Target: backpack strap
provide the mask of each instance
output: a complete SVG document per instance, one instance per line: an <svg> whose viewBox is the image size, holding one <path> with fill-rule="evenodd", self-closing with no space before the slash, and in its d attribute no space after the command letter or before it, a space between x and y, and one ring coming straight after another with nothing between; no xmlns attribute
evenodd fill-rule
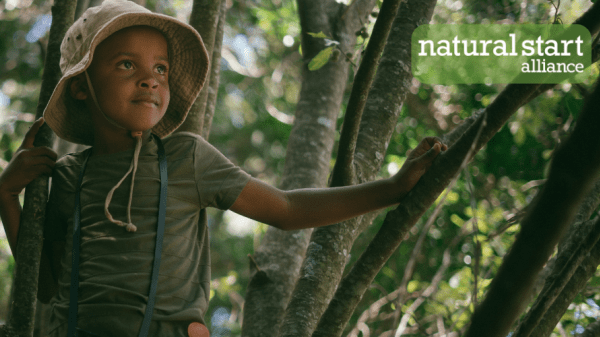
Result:
<svg viewBox="0 0 600 337"><path fill-rule="evenodd" d="M166 210L168 183L167 168L167 163L163 145L159 137L155 135L153 135L157 142L158 146L158 151L160 175L160 202L159 207L155 251L150 290L148 301L139 337L144 337L148 335L148 333L153 312L158 282L158 277L161 258L162 245L164 236L164 231L166 215Z"/></svg>

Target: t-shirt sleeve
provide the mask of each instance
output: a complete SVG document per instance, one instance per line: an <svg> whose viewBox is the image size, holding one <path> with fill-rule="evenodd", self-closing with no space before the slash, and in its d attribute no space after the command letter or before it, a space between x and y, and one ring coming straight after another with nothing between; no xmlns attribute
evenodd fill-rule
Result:
<svg viewBox="0 0 600 337"><path fill-rule="evenodd" d="M251 176L234 164L215 148L203 139L199 137L195 145L194 157L195 175L197 187L201 202L202 207L213 207L225 210L231 207L243 189L251 178Z"/></svg>

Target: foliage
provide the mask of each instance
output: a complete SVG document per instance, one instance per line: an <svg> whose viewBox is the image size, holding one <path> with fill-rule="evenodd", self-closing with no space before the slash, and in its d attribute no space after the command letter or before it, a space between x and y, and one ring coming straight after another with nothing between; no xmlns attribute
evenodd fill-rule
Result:
<svg viewBox="0 0 600 337"><path fill-rule="evenodd" d="M590 87L591 80L580 87L566 83L559 85L521 108L475 158L447 194L440 213L425 234L421 250L412 253L433 209L410 231L410 236L381 271L366 294L346 330L349 335L368 329L373 337L397 328L402 317L428 286L443 263L444 252L458 236L456 245L450 248L450 261L435 291L410 316L405 334L411 336L425 336L437 332L441 322L447 331L459 331L465 327L473 310L475 288L480 300L516 235L521 214L542 185L554 149L572 129L582 104L581 88ZM276 186L282 173L291 120L299 94L301 81L300 30L295 2L288 0L229 1L217 112L214 118L210 141L226 155L254 176ZM8 39L0 39L0 165L4 167L18 146L35 112L43 63L41 50L45 45L47 34L38 41L28 42L28 34L39 20L50 11L48 3L40 0L11 0L0 4L0 33ZM411 90L389 145L380 177L386 177L398 171L410 149L424 136L442 136L470 115L488 106L503 87L499 84L461 85L424 85L413 79ZM213 277L210 307L206 317L214 336L238 336L240 332L240 310L248 280L248 257L257 245L266 226L258 224L251 234L241 235L230 232L222 212L210 211L209 216L212 246L212 269ZM444 0L438 2L432 23L551 23L556 13L555 6L543 0L523 2L511 0L461 1ZM577 332L600 317L600 274L597 273L573 303L555 331ZM4 237L0 236L0 322L5 318L14 263ZM399 288L412 255L416 264L402 301L391 300L365 319L360 317L374 302ZM353 264L377 231L383 220L381 214L354 244L347 265ZM589 1L563 1L559 10L562 22L570 22L588 7ZM337 45L333 42L313 58L311 70L316 70L331 60ZM357 50L361 49L368 35L357 37ZM330 39L324 33L312 32L314 38ZM184 2L176 2L174 9L179 11ZM593 76L599 75L597 65Z"/></svg>

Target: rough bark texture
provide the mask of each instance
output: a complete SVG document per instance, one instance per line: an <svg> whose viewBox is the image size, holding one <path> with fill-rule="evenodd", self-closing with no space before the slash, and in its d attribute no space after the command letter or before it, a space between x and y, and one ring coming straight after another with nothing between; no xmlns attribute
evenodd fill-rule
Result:
<svg viewBox="0 0 600 337"><path fill-rule="evenodd" d="M529 211L522 223L522 229L492 283L485 299L472 316L472 322L466 336L505 336L509 331L514 321L527 304L523 299L527 298L537 275L547 261L558 241L575 216L580 202L592 186L598 175L600 168L600 140L597 136L600 126L600 117L595 110L600 103L600 87L596 86L595 91L587 101L573 133L565 143L559 147L553 160L548 181L532 203ZM529 335L524 331L523 336Z"/></svg>
<svg viewBox="0 0 600 337"><path fill-rule="evenodd" d="M326 185L330 159L334 143L336 123L348 76L348 63L343 61L331 62L316 71L308 71L307 63L325 47L324 40L310 37L309 32L317 33L321 31L339 42L342 53L352 50L355 39L354 32L361 26L357 13L361 13L363 22L366 22L366 16L374 6L375 1L356 1L352 6L357 6L357 10L347 11L348 7L332 0L324 1L298 1L299 14L302 31L302 46L304 62L300 97L295 113L295 119L289 139L286 160L281 188L285 190L312 187L322 187ZM310 230L286 232L270 227L256 252L255 259L261 271L255 270L247 291L244 313L242 336L276 336L281 326L283 316L293 288L298 278L300 265L307 249Z"/></svg>
<svg viewBox="0 0 600 337"><path fill-rule="evenodd" d="M562 295L566 283L572 278L573 274L569 275L567 279L563 279L560 284L561 289L557 289L558 283L554 283L565 268L573 268L575 274L582 261L587 258L590 251L584 252L580 251L581 244L586 240L597 224L595 221L587 221L594 212L600 203L600 179L594 185L591 191L580 205L579 210L568 232L559 246L559 251L555 259L551 260L546 266L536 283L536 288L543 288L532 307L537 306L539 302L549 302L544 306L545 310L532 316L532 311L528 312L527 316L521 321L517 330L522 326L534 324L539 331L539 322L548 314L548 308L552 306L557 297ZM556 320L549 331L553 331L552 330L562 315L559 316L547 317L550 321ZM579 259L577 264L573 264L572 257L576 257ZM536 332L532 332L531 335L536 335ZM551 294L551 296L543 295L541 294ZM537 286L539 282L543 286ZM546 331L543 327L540 331Z"/></svg>
<svg viewBox="0 0 600 337"><path fill-rule="evenodd" d="M15 259L17 263L12 291L12 300L6 331L6 336L33 336L33 331L36 300L38 285L39 269L42 245L46 203L48 196L48 175L43 175L31 182L26 188L24 206L21 215L17 250ZM36 117L41 117L49 99L62 74L59 67L60 49L60 44L67 30L73 22L76 0L56 0L52 8L52 22L42 81L40 96L37 108ZM38 133L34 142L34 146L52 146L54 136L52 130L45 124Z"/></svg>
<svg viewBox="0 0 600 337"><path fill-rule="evenodd" d="M215 39L220 15L221 4L221 0L194 0L189 24L198 31L208 52L209 58L209 70L213 61L213 47L215 43ZM185 121L176 131L186 131L195 133L201 135L204 125L204 117L207 104L207 99L210 88L210 83L211 76L210 72L198 97L191 108Z"/></svg>
<svg viewBox="0 0 600 337"><path fill-rule="evenodd" d="M319 318L325 309L339 281L351 247L357 228L364 216L338 225L324 227L314 230L300 274L284 319L284 324L281 336L310 336L315 328ZM379 59L396 13L400 2L393 3L388 1L382 7L381 12L386 11L386 15L380 16L375 27L361 65L356 76L344 123L344 128L340 142L340 149L333 175L332 185L342 185L351 184L354 180L353 159L355 146L363 108L367 100L366 96L375 73ZM380 142L386 144L389 138ZM373 216L367 216L369 223ZM385 152L385 148L379 150Z"/></svg>
<svg viewBox="0 0 600 337"><path fill-rule="evenodd" d="M354 178L353 164L357 138L364 108L366 104L369 91L377 70L378 66L399 7L403 0L385 0L381 6L379 15L373 29L370 39L359 68L354 79L351 95L347 107L339 143L337 156L331 179L331 187L337 186L352 185Z"/></svg>
<svg viewBox="0 0 600 337"><path fill-rule="evenodd" d="M584 260L580 263L569 281L559 293L536 326L536 329L529 335L538 337L547 336L552 332L554 328L576 296L585 286L587 282L593 275L600 261L600 246L597 242L588 255L584 256ZM589 218L597 206L600 198L600 181L597 181L591 192L581 205L579 212L575 219L575 223L570 230L568 236L556 259L546 287L549 287L555 277L560 271L569 261L569 257L575 253L581 242L583 242L597 224L592 221L585 221L581 223L577 221ZM521 324L526 324L529 318L525 318ZM544 300L543 296L538 298L536 302Z"/></svg>
<svg viewBox="0 0 600 337"><path fill-rule="evenodd" d="M574 250L569 252L571 253L566 260L555 264L555 272L548 277L544 288L518 328L514 335L516 337L525 337L530 336L537 327L547 310L552 304L573 275L578 267L584 259L590 252L600 237L600 221L594 221L590 220L587 227L593 229L580 242Z"/></svg>
<svg viewBox="0 0 600 337"><path fill-rule="evenodd" d="M221 1L217 29L215 35L211 60L215 60L211 64L211 69L209 75L210 76L207 90L208 92L206 107L204 115L204 123L202 133L203 138L208 140L216 105L219 85L220 81L219 80L221 64L221 54L226 14L226 1Z"/></svg>
<svg viewBox="0 0 600 337"><path fill-rule="evenodd" d="M435 6L436 1L410 1L402 3L392 26L390 36L384 50L375 81L369 95L357 140L356 153L353 164L355 168L353 180L362 182L374 179L382 164L387 147L399 115L403 103L409 90L412 76L411 69L410 51L411 35L419 24L429 22ZM319 242L332 251L334 256L349 250L355 238L368 224L362 217L363 222L347 223L337 226L331 226L317 229L313 235L313 241ZM338 289L334 298L321 318L313 336L340 336L358 302L345 301L340 299L341 294ZM341 277L345 260L341 260L336 266L327 265L338 272L337 277ZM330 285L330 291L335 291L335 285ZM341 247L336 247L328 242L333 242ZM362 292L358 297L362 297Z"/></svg>
<svg viewBox="0 0 600 337"><path fill-rule="evenodd" d="M588 256L579 266L570 280L559 295L548 309L540 322L529 336L536 337L548 337L575 297L585 286L588 281L595 273L600 262L600 245L596 244Z"/></svg>

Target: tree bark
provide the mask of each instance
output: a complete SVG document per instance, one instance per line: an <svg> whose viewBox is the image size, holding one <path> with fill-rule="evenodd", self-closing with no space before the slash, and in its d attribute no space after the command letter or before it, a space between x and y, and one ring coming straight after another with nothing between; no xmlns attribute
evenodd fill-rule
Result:
<svg viewBox="0 0 600 337"><path fill-rule="evenodd" d="M598 224L593 221L587 221L600 203L600 180L594 184L591 192L587 196L581 204L578 212L573 223L570 227L569 231L559 246L557 257L549 262L540 276L546 279L540 281L545 283L543 288L532 307L537 306L539 302L550 302L545 305L544 311L532 316L532 309L520 323L517 331L521 329L520 327L532 324L531 322L535 321L536 330L530 334L535 335L543 336L547 329L539 326L540 322L544 320L549 321L554 321L554 323L544 323L544 326L551 325L550 332L555 327L564 312L559 315L552 315L552 317L547 317L549 311L558 297L563 296L563 293L568 286L573 274L568 275L568 279L563 279L561 283L561 289L556 289L553 285L561 273L566 268L574 268L573 273L577 273L578 268L591 252L580 252L581 242L585 242L590 234ZM573 265L572 258L576 256L579 260L578 264ZM542 294L552 294L552 296L547 296ZM536 283L540 283L539 279ZM548 276L544 277L543 274Z"/></svg>
<svg viewBox="0 0 600 337"><path fill-rule="evenodd" d="M565 287L546 312L544 316L530 336L535 337L545 337L549 336L573 300L585 286L588 281L595 273L600 262L600 245L596 244L590 253L586 258L579 266Z"/></svg>
<svg viewBox="0 0 600 337"><path fill-rule="evenodd" d="M368 95L390 32L399 7L403 0L385 0L380 8L380 12L374 27L362 61L354 79L351 95L347 107L339 143L337 156L332 175L330 186L334 187L354 184L354 157L360 124L364 108L367 102Z"/></svg>
<svg viewBox="0 0 600 337"><path fill-rule="evenodd" d="M312 187L322 187L326 185L330 159L334 143L336 123L348 77L348 63L343 61L330 62L316 71L308 71L307 63L325 47L324 40L312 37L308 34L322 32L339 42L342 54L353 50L356 38L354 34L360 25L359 14L365 23L366 17L376 2L372 0L355 2L356 11L349 11L348 7L332 0L324 1L297 1L302 31L302 47L304 60L300 98L295 111L295 120L290 134L281 188L285 190ZM242 336L277 336L291 293L299 274L299 268L307 248L311 230L286 232L270 227L256 252L255 259L260 270L256 269L248 287L244 312Z"/></svg>
<svg viewBox="0 0 600 337"><path fill-rule="evenodd" d="M410 48L412 32L419 24L430 20L436 1L409 1L401 4L392 26L390 36L384 50L375 81L369 94L361 122L353 165L355 169L351 178L360 183L373 180L380 169L383 162L385 153L403 104L410 87L412 75L411 71ZM335 263L331 261L323 267L337 272L335 284L329 286L329 293L334 291L345 265L345 256L339 256L345 251L350 251L353 241L366 227L372 220L373 216L365 216L356 220L337 225L317 229L313 235L313 240L326 247L334 248L330 255L344 257ZM339 290L321 318L313 336L340 336L355 307L356 303L339 302Z"/></svg>
<svg viewBox="0 0 600 337"><path fill-rule="evenodd" d="M525 337L530 336L537 327L542 319L545 313L568 283L582 261L590 252L600 237L600 221L595 221L589 220L592 230L580 243L573 251L566 251L572 253L566 261L555 264L555 270L557 271L548 277L544 288L531 308L515 333L514 337Z"/></svg>
<svg viewBox="0 0 600 337"><path fill-rule="evenodd" d="M597 136L600 125L600 117L595 110L600 102L600 87L596 84L596 89L588 99L572 135L557 151L552 163L549 178L541 192L535 198L528 213L522 223L521 230L509 253L505 257L498 273L492 282L486 298L474 313L471 325L466 336L506 336L514 321L527 304L523 299L527 299L537 275L547 261L558 241L575 216L579 204L596 179L600 168L600 140ZM522 336L527 336L529 332L522 330Z"/></svg>
<svg viewBox="0 0 600 337"><path fill-rule="evenodd" d="M300 274L301 276L297 283L287 310L281 336L310 336L315 328L320 317L332 296L336 286L339 282L351 246L361 217L338 225L316 229L313 233ZM335 186L352 184L354 180L353 160L357 135L364 106L367 100L367 94L375 73L393 21L401 1L386 1L382 6L380 13L386 13L378 19L362 62L354 80L354 84L346 112L338 154L331 184Z"/></svg>
<svg viewBox="0 0 600 337"><path fill-rule="evenodd" d="M221 0L194 0L190 20L190 25L198 31L203 41L209 56L209 68L211 70L214 56L213 53L221 9ZM176 131L186 131L195 133L199 135L203 134L205 112L207 104L207 98L211 87L210 82L212 75L212 70L206 79L203 87L198 97L190 109L186 119ZM220 66L220 59L216 61Z"/></svg>
<svg viewBox="0 0 600 337"><path fill-rule="evenodd" d="M221 2L217 27L215 34L214 42L211 60L211 68L209 74L207 101L204 116L202 135L204 139L208 140L215 111L220 80L221 58L221 53L223 38L227 8L226 7L226 1L221 1Z"/></svg>
<svg viewBox="0 0 600 337"><path fill-rule="evenodd" d="M38 285L39 269L42 245L46 203L48 196L48 175L43 175L31 182L26 188L24 206L21 215L16 258L15 277L12 290L12 300L7 326L5 330L7 336L33 336L33 331L36 300ZM59 65L60 55L60 45L67 30L72 24L76 5L76 0L56 0L52 8L52 22L40 94L36 114L37 118L41 117L49 99L61 76ZM45 124L40 129L34 142L34 146L46 146L51 147L54 135L51 129Z"/></svg>

